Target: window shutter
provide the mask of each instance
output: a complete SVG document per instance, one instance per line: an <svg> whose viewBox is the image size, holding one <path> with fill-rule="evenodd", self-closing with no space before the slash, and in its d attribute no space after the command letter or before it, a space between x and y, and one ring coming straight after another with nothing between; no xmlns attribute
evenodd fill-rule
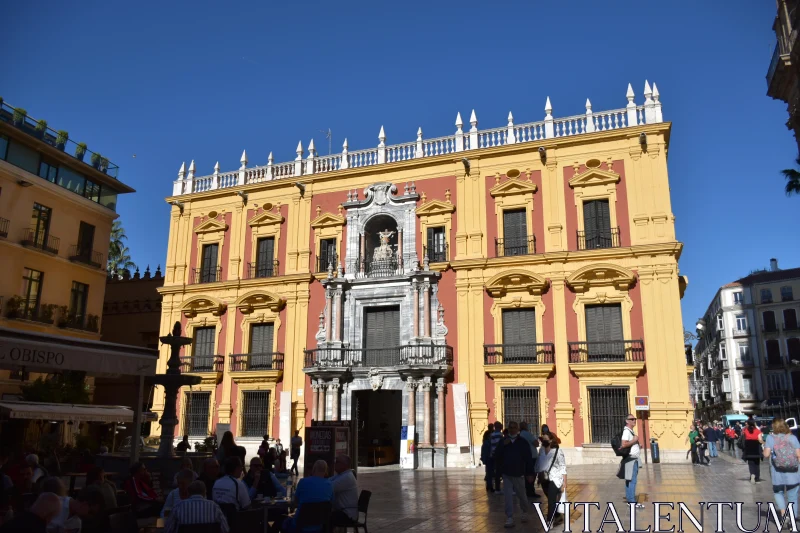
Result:
<svg viewBox="0 0 800 533"><path fill-rule="evenodd" d="M585 247L589 247L589 240L595 235L597 228L596 224L597 212L597 201L588 201L583 204L584 226L584 234L587 242Z"/></svg>
<svg viewBox="0 0 800 533"><path fill-rule="evenodd" d="M797 328L797 320L796 313L794 309L787 309L783 311L784 325L785 329L789 329L793 330Z"/></svg>
<svg viewBox="0 0 800 533"><path fill-rule="evenodd" d="M271 271L273 267L274 257L274 238L262 238L258 242L257 267L259 271Z"/></svg>
<svg viewBox="0 0 800 533"><path fill-rule="evenodd" d="M205 357L214 355L214 337L216 329L213 327L207 327L205 328L197 328L195 334L194 356Z"/></svg>
<svg viewBox="0 0 800 533"><path fill-rule="evenodd" d="M790 360L800 360L800 339L796 338L792 338L787 340L787 347L788 355Z"/></svg>
<svg viewBox="0 0 800 533"><path fill-rule="evenodd" d="M526 210L522 210L504 211L503 215L504 233L504 255L508 256L513 255L523 255L527 254L526 238L527 234L526 221Z"/></svg>
<svg viewBox="0 0 800 533"><path fill-rule="evenodd" d="M535 309L515 309L513 310L504 310L502 315L503 325L503 344L532 344L536 343L536 332Z"/></svg>
<svg viewBox="0 0 800 533"><path fill-rule="evenodd" d="M624 339L622 325L621 310L621 306L617 305L613 305L609 306L604 306L605 340L612 341L620 341Z"/></svg>
<svg viewBox="0 0 800 533"><path fill-rule="evenodd" d="M586 322L586 338L587 342L597 342L605 340L604 338L603 319L603 309L599 306L587 306L585 310Z"/></svg>
<svg viewBox="0 0 800 533"><path fill-rule="evenodd" d="M763 313L764 326L767 331L774 331L776 328L776 324L775 315L773 311L767 311Z"/></svg>
<svg viewBox="0 0 800 533"><path fill-rule="evenodd" d="M427 229L427 237L426 244L428 252L431 253L436 251L436 241L435 228L429 227Z"/></svg>
<svg viewBox="0 0 800 533"><path fill-rule="evenodd" d="M203 262L202 267L204 272L208 275L216 270L217 262L218 244L210 244L204 246L203 251Z"/></svg>
<svg viewBox="0 0 800 533"><path fill-rule="evenodd" d="M611 229L610 222L609 200L595 200L597 206L596 211L596 228L605 234Z"/></svg>
<svg viewBox="0 0 800 533"><path fill-rule="evenodd" d="M250 349L250 353L271 353L273 350L273 337L274 327L272 323L266 324L254 324L251 330Z"/></svg>

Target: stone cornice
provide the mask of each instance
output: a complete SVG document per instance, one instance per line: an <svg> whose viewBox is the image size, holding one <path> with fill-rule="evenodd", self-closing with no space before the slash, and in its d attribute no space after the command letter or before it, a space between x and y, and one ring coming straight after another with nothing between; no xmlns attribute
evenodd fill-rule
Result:
<svg viewBox="0 0 800 533"><path fill-rule="evenodd" d="M166 285L157 289L160 295L189 294L198 294L235 289L248 289L269 286L273 286L297 284L309 284L314 280L314 276L310 273L295 274L247 280L239 279L221 282L185 285L184 283Z"/></svg>
<svg viewBox="0 0 800 533"><path fill-rule="evenodd" d="M484 370L489 377L493 379L501 378L505 379L548 378L555 370L555 365L551 363L547 364L514 364L484 365Z"/></svg>
<svg viewBox="0 0 800 533"><path fill-rule="evenodd" d="M609 378L609 383L616 377L637 377L644 368L645 362L606 362L604 363L570 363L569 368L578 378L591 377Z"/></svg>

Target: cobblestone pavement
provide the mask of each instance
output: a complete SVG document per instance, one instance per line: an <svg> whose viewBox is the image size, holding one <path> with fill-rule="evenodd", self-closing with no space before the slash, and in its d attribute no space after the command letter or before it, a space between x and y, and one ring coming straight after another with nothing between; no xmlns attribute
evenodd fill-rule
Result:
<svg viewBox="0 0 800 533"><path fill-rule="evenodd" d="M435 531L443 533L460 531L481 532L504 531L504 496L487 494L484 488L483 467L476 469L425 471L375 470L363 469L358 472L359 487L373 492L369 510L368 524L370 532ZM773 502L768 465L762 462L762 482L750 485L747 464L725 453L708 467L679 464L645 465L638 474L637 499L647 507L637 512L636 525L642 529L655 524L652 502L685 502L699 519L700 515L698 502L720 501L745 503L744 525L752 531L759 519L755 502ZM591 531L598 531L607 502L614 502L625 530L630 530L629 508L624 502L624 482L616 478L616 465L582 465L568 468L568 501L599 502L602 510L589 512ZM528 524L519 523L520 511L516 506L516 527L511 531L539 531L543 528L533 514ZM724 511L724 525L726 531L737 531L735 511ZM571 515L572 531L581 531L585 521L579 509ZM716 511L704 511L706 531L715 530ZM662 513L671 512L671 520L662 520L662 530L674 525L678 531L677 511L663 509ZM685 518L682 526L688 532L698 530ZM766 511L761 512L759 531L764 531ZM605 526L606 532L616 532L616 527L611 523ZM546 499L541 498L542 506L546 510Z"/></svg>

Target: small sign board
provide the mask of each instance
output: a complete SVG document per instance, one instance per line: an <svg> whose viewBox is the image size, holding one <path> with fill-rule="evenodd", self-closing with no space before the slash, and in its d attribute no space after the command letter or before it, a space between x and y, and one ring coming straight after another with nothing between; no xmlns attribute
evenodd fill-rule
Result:
<svg viewBox="0 0 800 533"><path fill-rule="evenodd" d="M320 425L306 428L304 467L304 477L311 476L313 462L321 459L327 462L329 467L329 474L333 474L333 464L335 456L341 454L346 454L352 456L350 448L350 428L345 426L324 426Z"/></svg>
<svg viewBox="0 0 800 533"><path fill-rule="evenodd" d="M638 411L649 411L649 396L635 396L634 400L635 410Z"/></svg>

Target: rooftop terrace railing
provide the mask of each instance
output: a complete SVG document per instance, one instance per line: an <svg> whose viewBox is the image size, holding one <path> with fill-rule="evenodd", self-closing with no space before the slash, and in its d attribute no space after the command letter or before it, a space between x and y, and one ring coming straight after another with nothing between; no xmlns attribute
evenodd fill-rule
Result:
<svg viewBox="0 0 800 533"><path fill-rule="evenodd" d="M295 151L298 156L292 161L276 163L271 152L266 165L249 167L246 151L242 153L239 170L222 172L217 162L212 175L196 176L196 162L192 161L187 171L185 163L181 165L178 176L173 185L173 195L178 196L257 183L336 171L452 154L465 151L541 141L547 139L581 135L663 122L660 96L655 83L651 86L646 80L644 90L645 101L643 105L634 104L634 93L630 83L626 92L627 107L607 111L593 112L591 104L587 98L585 114L555 119L552 114L553 108L547 97L544 120L514 125L513 115L509 112L507 126L479 131L476 113L472 111L469 122L470 130L464 131L460 112L455 121L456 131L453 135L424 140L422 129L418 129L416 141L387 146L384 128L380 129L378 147L350 152L346 138L340 153L323 156L317 154L313 139L309 143L307 155L300 141Z"/></svg>

